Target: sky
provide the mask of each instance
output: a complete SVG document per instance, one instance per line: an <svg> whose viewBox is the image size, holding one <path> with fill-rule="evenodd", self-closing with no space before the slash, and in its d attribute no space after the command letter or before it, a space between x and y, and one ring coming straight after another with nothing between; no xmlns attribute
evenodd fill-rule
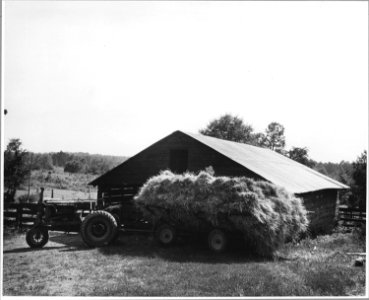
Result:
<svg viewBox="0 0 369 300"><path fill-rule="evenodd" d="M353 161L368 145L368 2L268 2L236 2L206 1L197 2L113 1L3 1L2 102L8 113L3 119L3 147L12 138L20 138L25 149L36 152L71 151L126 156L131 156L176 130L196 133L214 119L226 113L240 117L258 132L264 131L269 123L276 121L285 127L287 147L308 147L310 157L318 161Z"/></svg>

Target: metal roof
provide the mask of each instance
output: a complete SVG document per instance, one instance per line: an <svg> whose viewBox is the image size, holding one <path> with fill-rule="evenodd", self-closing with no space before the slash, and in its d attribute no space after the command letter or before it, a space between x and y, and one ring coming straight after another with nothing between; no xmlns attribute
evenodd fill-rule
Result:
<svg viewBox="0 0 369 300"><path fill-rule="evenodd" d="M304 193L326 189L348 189L349 187L306 166L284 156L272 150L251 145L224 140L199 134L195 134L182 132L222 154L271 182L285 188L289 191L296 194Z"/></svg>

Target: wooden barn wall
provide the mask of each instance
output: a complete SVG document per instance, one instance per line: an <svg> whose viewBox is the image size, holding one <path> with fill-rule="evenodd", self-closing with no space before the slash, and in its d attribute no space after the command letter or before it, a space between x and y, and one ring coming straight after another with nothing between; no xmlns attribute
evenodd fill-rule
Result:
<svg viewBox="0 0 369 300"><path fill-rule="evenodd" d="M217 176L245 176L260 179L260 176L246 169L242 166L203 144L179 132L176 132L151 146L126 162L120 167L118 167L104 177L98 184L100 193L108 187L136 184L141 185L150 177L156 175L162 170L169 169L169 164L170 150L175 149L188 149L188 170L194 172L202 170L211 165Z"/></svg>
<svg viewBox="0 0 369 300"><path fill-rule="evenodd" d="M309 228L312 233L329 233L334 227L337 215L336 211L337 207L337 190L322 190L320 191L312 192L298 195L303 199L303 202L309 214L310 225Z"/></svg>

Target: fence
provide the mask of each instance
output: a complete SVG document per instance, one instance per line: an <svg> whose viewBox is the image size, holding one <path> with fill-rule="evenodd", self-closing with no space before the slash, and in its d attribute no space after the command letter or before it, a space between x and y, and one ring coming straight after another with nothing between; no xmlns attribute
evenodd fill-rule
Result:
<svg viewBox="0 0 369 300"><path fill-rule="evenodd" d="M12 225L20 228L25 227L32 227L36 218L37 213L38 209L38 204L34 203L9 203L4 205L4 214L3 212L4 220L4 225ZM86 203L86 201L82 203L75 203L76 213L81 214L82 217L84 217L91 212L92 207L91 203Z"/></svg>
<svg viewBox="0 0 369 300"><path fill-rule="evenodd" d="M36 218L37 210L37 204L27 203L11 203L6 205L4 205L4 225L15 225L18 227L26 227L32 225Z"/></svg>
<svg viewBox="0 0 369 300"><path fill-rule="evenodd" d="M356 227L361 226L361 223L365 225L366 219L366 212L357 208L349 208L345 206L340 206L339 209L339 220L342 226L347 227Z"/></svg>

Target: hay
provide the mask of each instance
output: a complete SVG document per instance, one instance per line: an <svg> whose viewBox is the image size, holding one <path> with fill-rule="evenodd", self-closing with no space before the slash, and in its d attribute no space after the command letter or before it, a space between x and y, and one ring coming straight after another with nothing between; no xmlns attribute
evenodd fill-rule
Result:
<svg viewBox="0 0 369 300"><path fill-rule="evenodd" d="M241 232L252 249L261 255L271 255L287 239L295 239L307 229L308 223L305 210L300 199L295 197L284 189L265 181L257 181L243 177L216 177L204 171L198 174L186 173L182 175L173 174L169 171L164 171L148 180L135 198L135 202L142 211L145 217L155 224L161 219L174 224L180 228L189 230L200 231L210 227L217 227L225 230Z"/></svg>

